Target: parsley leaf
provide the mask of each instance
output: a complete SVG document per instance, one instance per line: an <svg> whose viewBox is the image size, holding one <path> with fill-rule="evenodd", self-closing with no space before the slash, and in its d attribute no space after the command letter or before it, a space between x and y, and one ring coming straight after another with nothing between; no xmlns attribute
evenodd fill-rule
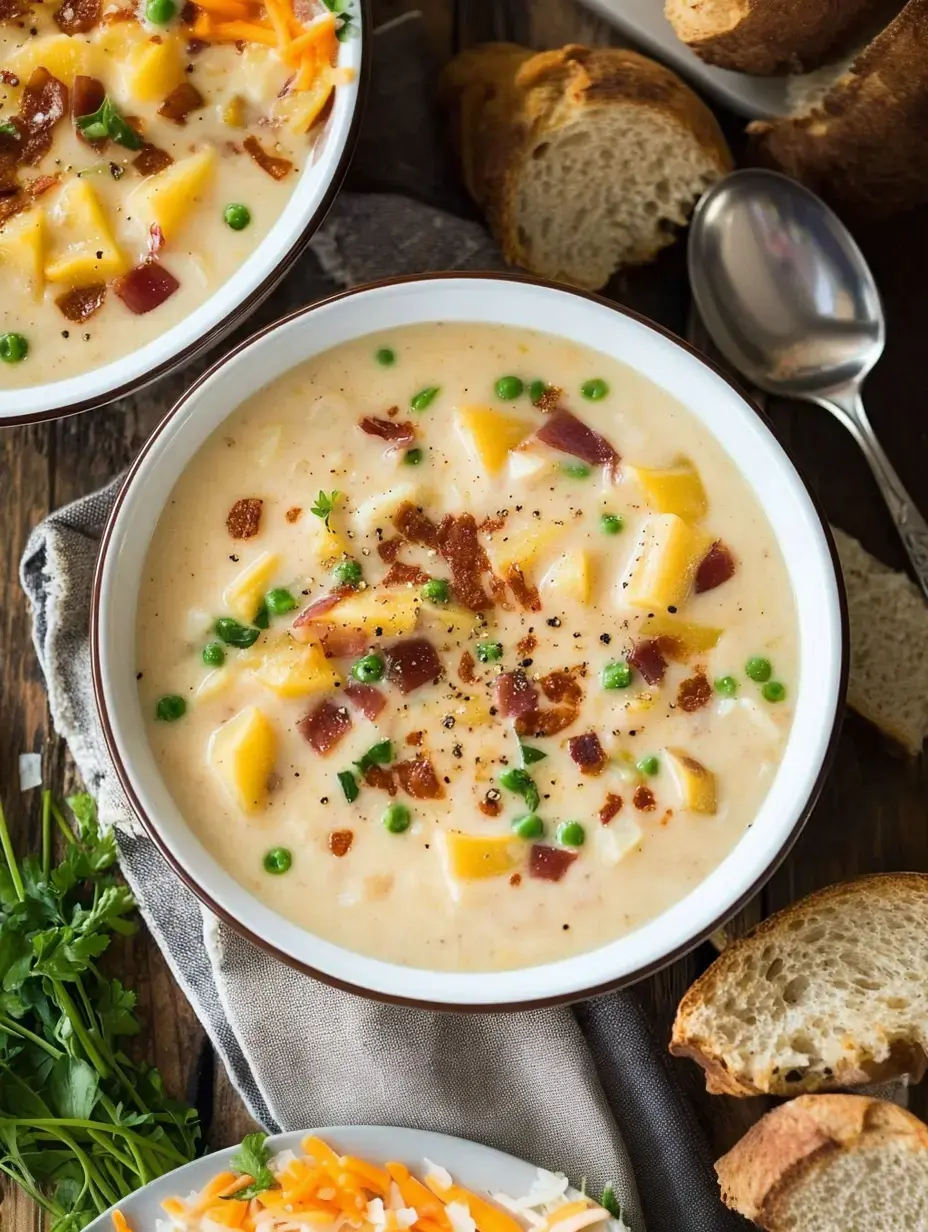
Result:
<svg viewBox="0 0 928 1232"><path fill-rule="evenodd" d="M311 512L316 516L322 518L327 529L329 529L329 520L341 493L336 490L328 494L320 490L315 505L311 507Z"/></svg>
<svg viewBox="0 0 928 1232"><path fill-rule="evenodd" d="M356 18L349 10L349 0L323 0L326 6L339 20L336 32L336 36L340 42L344 42L356 35L357 29L355 25Z"/></svg>
<svg viewBox="0 0 928 1232"><path fill-rule="evenodd" d="M622 1220L622 1209L611 1184L607 1184L603 1190L600 1201L600 1205L606 1209L614 1219Z"/></svg>
<svg viewBox="0 0 928 1232"><path fill-rule="evenodd" d="M374 765L388 765L393 759L393 748L391 740L384 740L371 747L355 764L362 775Z"/></svg>
<svg viewBox="0 0 928 1232"><path fill-rule="evenodd" d="M96 112L75 118L75 125L88 142L109 139L130 150L139 150L143 143L141 136L127 123L107 95Z"/></svg>
<svg viewBox="0 0 928 1232"><path fill-rule="evenodd" d="M265 1144L267 1135L259 1131L245 1137L239 1150L232 1158L230 1165L235 1172L252 1177L252 1183L229 1196L229 1200L244 1200L252 1198L269 1189L278 1187L278 1183L268 1165L269 1153Z"/></svg>
<svg viewBox="0 0 928 1232"><path fill-rule="evenodd" d="M12 137L18 140L20 137L19 129L10 120L0 120L0 134Z"/></svg>

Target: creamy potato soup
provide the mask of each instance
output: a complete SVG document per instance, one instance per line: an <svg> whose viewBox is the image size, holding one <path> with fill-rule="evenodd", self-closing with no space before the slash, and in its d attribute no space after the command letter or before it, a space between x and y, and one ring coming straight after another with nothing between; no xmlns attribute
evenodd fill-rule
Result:
<svg viewBox="0 0 928 1232"><path fill-rule="evenodd" d="M0 0L0 318L0 389L55 381L101 366L163 334L206 300L248 257L282 212L326 116L333 91L350 73L337 65L339 39L352 31L349 0L139 0L127 6L114 0L61 0L61 5L32 0Z"/></svg>
<svg viewBox="0 0 928 1232"><path fill-rule="evenodd" d="M489 970L543 963L614 940L680 899L714 868L749 827L777 769L791 721L797 654L794 606L788 576L770 527L742 476L687 410L624 364L550 336L482 325L434 324L361 339L300 366L238 408L197 454L173 491L148 551L138 609L138 684L153 753L179 809L210 852L243 886L285 916L324 938L369 955L437 970Z"/></svg>

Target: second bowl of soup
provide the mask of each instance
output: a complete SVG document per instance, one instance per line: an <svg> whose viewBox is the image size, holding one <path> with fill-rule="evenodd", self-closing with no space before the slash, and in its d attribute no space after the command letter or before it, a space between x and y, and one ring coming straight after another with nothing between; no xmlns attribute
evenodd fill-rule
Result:
<svg viewBox="0 0 928 1232"><path fill-rule="evenodd" d="M139 814L195 889L251 934L327 978L382 995L452 1004L522 1003L580 994L638 974L705 934L774 865L813 798L833 729L842 676L840 601L823 527L793 469L753 410L717 374L650 326L590 298L517 280L446 278L368 289L305 311L246 346L191 392L135 468L110 527L102 567L95 645L102 713L122 777Z"/></svg>

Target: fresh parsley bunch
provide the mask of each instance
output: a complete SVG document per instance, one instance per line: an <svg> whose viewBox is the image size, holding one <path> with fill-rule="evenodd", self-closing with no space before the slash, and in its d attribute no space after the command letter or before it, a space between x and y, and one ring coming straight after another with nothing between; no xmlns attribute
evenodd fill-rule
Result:
<svg viewBox="0 0 928 1232"><path fill-rule="evenodd" d="M199 1132L196 1111L166 1096L158 1070L134 1064L121 1049L120 1038L139 1032L135 994L101 972L97 963L114 936L134 933L134 897L115 876L116 850L112 835L100 833L94 801L85 794L67 800L73 823L46 791L43 796L41 853L17 861L0 805L0 966L0 1168L53 1216L53 1232L77 1232L104 1210L150 1180L194 1158ZM64 859L52 867L53 827L57 826L66 841Z"/></svg>

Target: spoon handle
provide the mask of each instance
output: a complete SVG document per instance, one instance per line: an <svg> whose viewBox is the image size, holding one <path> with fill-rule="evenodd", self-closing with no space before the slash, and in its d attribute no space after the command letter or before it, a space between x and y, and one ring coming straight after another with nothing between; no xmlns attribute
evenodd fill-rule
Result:
<svg viewBox="0 0 928 1232"><path fill-rule="evenodd" d="M924 594L928 599L928 524L915 505L878 441L866 414L859 393L855 391L822 400L822 404L840 419L857 440L880 488Z"/></svg>

